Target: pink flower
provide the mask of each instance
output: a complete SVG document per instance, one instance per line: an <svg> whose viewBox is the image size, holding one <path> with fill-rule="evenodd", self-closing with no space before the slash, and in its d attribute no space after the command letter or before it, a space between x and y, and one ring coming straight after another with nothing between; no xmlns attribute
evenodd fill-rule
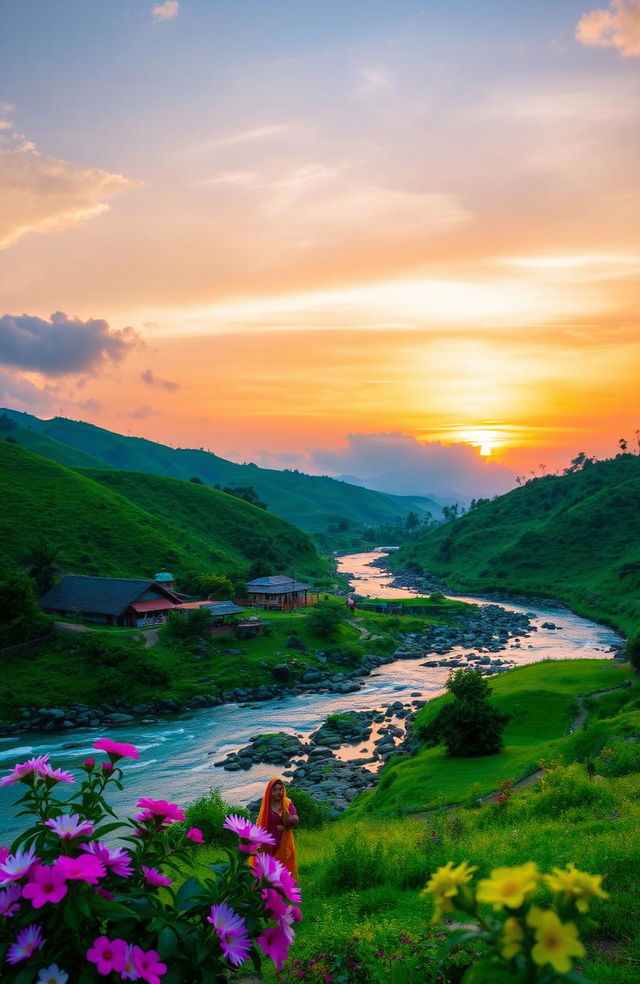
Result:
<svg viewBox="0 0 640 984"><path fill-rule="evenodd" d="M59 968L57 964L51 964L48 968L44 968L39 971L36 984L67 984L68 980L68 974Z"/></svg>
<svg viewBox="0 0 640 984"><path fill-rule="evenodd" d="M45 825L55 832L61 839L72 839L83 834L92 835L94 827L92 821L82 820L78 814L69 815L64 814L56 818L45 821Z"/></svg>
<svg viewBox="0 0 640 984"><path fill-rule="evenodd" d="M267 956L271 958L276 965L277 969L280 970L288 955L289 943L290 942L280 926L267 928L260 936L256 937L256 942Z"/></svg>
<svg viewBox="0 0 640 984"><path fill-rule="evenodd" d="M133 745L124 743L119 743L107 738L102 738L94 742L93 748L105 751L114 762L120 758L125 757L129 757L133 759L139 759L139 752Z"/></svg>
<svg viewBox="0 0 640 984"><path fill-rule="evenodd" d="M104 773L108 773L112 772L114 767L112 763L110 762L103 762L102 765L102 769Z"/></svg>
<svg viewBox="0 0 640 984"><path fill-rule="evenodd" d="M81 849L87 853L96 857L110 872L121 877L128 877L132 874L131 859L127 851L121 848L109 848L103 841L93 841L81 845Z"/></svg>
<svg viewBox="0 0 640 984"><path fill-rule="evenodd" d="M0 915L7 918L12 916L20 908L18 901L21 895L21 889L19 885L15 884L11 884L6 890L0 890Z"/></svg>
<svg viewBox="0 0 640 984"><path fill-rule="evenodd" d="M4 847L0 847L0 865L1 863L2 865L9 855L9 849L10 848L2 846Z"/></svg>
<svg viewBox="0 0 640 984"><path fill-rule="evenodd" d="M92 770L96 764L94 758L88 757L83 762L83 767L88 770Z"/></svg>
<svg viewBox="0 0 640 984"><path fill-rule="evenodd" d="M40 776L51 784L57 782L74 783L75 781L73 774L60 768L53 769L47 762L40 770Z"/></svg>
<svg viewBox="0 0 640 984"><path fill-rule="evenodd" d="M58 857L54 863L54 867L59 867L64 873L67 880L81 880L91 884L96 884L98 880L106 875L106 870L103 864L93 855L84 854L77 857L73 857L62 855Z"/></svg>
<svg viewBox="0 0 640 984"><path fill-rule="evenodd" d="M245 961L251 949L251 942L248 935L246 921L225 903L210 906L210 915L206 918L214 927L219 939L223 954L234 966L238 966Z"/></svg>
<svg viewBox="0 0 640 984"><path fill-rule="evenodd" d="M29 879L23 887L22 892L23 898L31 899L33 908L40 908L48 902L56 904L67 894L66 877L62 869L58 867L37 864L33 866L29 874Z"/></svg>
<svg viewBox="0 0 640 984"><path fill-rule="evenodd" d="M280 889L291 902L299 903L301 899L301 894L296 882L286 866L272 856L264 853L260 853L255 855L254 875L259 880L263 880Z"/></svg>
<svg viewBox="0 0 640 984"><path fill-rule="evenodd" d="M202 832L198 827L193 827L188 830L186 834L186 838L194 842L194 843L203 844L205 843L204 837Z"/></svg>
<svg viewBox="0 0 640 984"><path fill-rule="evenodd" d="M258 825L253 823L238 815L230 815L225 818L223 827L230 830L238 835L241 839L250 842L246 844L241 843L237 849L244 853L254 853L259 847L267 845L275 845L275 838L267 831Z"/></svg>
<svg viewBox="0 0 640 984"><path fill-rule="evenodd" d="M133 944L127 944L125 954L125 962L123 970L121 972L121 978L124 980L138 980L139 976L135 961L134 946Z"/></svg>
<svg viewBox="0 0 640 984"><path fill-rule="evenodd" d="M144 812L141 819L148 819L151 815L166 823L170 823L174 821L182 821L186 819L184 811L175 804L170 803L165 800L157 800L149 798L140 798L137 804Z"/></svg>
<svg viewBox="0 0 640 984"><path fill-rule="evenodd" d="M99 973L106 976L113 971L120 973L125 967L126 942L121 939L110 940L105 936L100 936L94 941L93 946L87 950L86 957L89 962L96 964Z"/></svg>
<svg viewBox="0 0 640 984"><path fill-rule="evenodd" d="M300 921L302 917L300 909L296 906L286 904L279 892L274 889L263 889L261 894L270 917L276 920L280 928L290 944L294 941L295 935L292 927L294 922Z"/></svg>
<svg viewBox="0 0 640 984"><path fill-rule="evenodd" d="M0 886L21 878L28 873L32 865L39 860L36 856L34 848L30 848L24 852L21 848L13 855L8 855L4 861L0 865Z"/></svg>
<svg viewBox="0 0 640 984"><path fill-rule="evenodd" d="M15 942L9 946L6 956L7 963L14 964L30 957L35 950L41 948L45 941L42 936L42 930L40 925L33 924L19 931Z"/></svg>
<svg viewBox="0 0 640 984"><path fill-rule="evenodd" d="M40 777L42 769L46 766L48 767L48 762L49 754L34 757L21 764L16 764L8 775L0 779L0 786L6 786L29 778L33 776L34 780Z"/></svg>
<svg viewBox="0 0 640 984"><path fill-rule="evenodd" d="M144 951L138 946L134 946L133 953L134 955L135 967L140 977L151 984L160 984L160 976L166 973L167 967L164 963L160 962L158 953L154 950Z"/></svg>
<svg viewBox="0 0 640 984"><path fill-rule="evenodd" d="M155 868L153 868L142 865L142 870L145 876L147 883L155 887L168 885L172 884L173 879L163 875Z"/></svg>

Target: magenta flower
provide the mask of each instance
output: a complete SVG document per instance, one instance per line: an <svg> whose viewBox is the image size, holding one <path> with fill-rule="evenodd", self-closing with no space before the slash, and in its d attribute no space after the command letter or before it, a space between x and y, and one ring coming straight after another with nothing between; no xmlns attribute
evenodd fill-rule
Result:
<svg viewBox="0 0 640 984"><path fill-rule="evenodd" d="M127 851L121 848L109 848L103 841L93 841L81 845L81 849L87 853L96 857L105 867L110 872L121 877L128 877L132 874L131 859Z"/></svg>
<svg viewBox="0 0 640 984"><path fill-rule="evenodd" d="M145 876L147 883L154 887L165 886L172 884L173 879L163 875L155 868L153 868L142 865L142 870Z"/></svg>
<svg viewBox="0 0 640 984"><path fill-rule="evenodd" d="M87 757L83 762L83 767L88 770L92 770L95 765L95 759L91 757Z"/></svg>
<svg viewBox="0 0 640 984"><path fill-rule="evenodd" d="M94 827L92 821L82 820L78 814L69 815L64 814L56 818L45 821L45 825L55 832L61 839L72 839L82 834L86 834L90 836L93 832Z"/></svg>
<svg viewBox="0 0 640 984"><path fill-rule="evenodd" d="M10 884L8 888L4 890L0 890L0 915L7 918L12 916L20 907L18 901L21 895L21 890L20 885L15 884Z"/></svg>
<svg viewBox="0 0 640 984"><path fill-rule="evenodd" d="M105 751L113 761L123 757L129 757L133 759L139 759L139 752L133 745L124 743L119 743L107 738L102 738L95 741L93 747L99 750Z"/></svg>
<svg viewBox="0 0 640 984"><path fill-rule="evenodd" d="M56 904L67 894L66 877L62 869L58 867L35 864L30 871L27 882L22 889L23 898L31 899L33 908L40 908L48 902Z"/></svg>
<svg viewBox="0 0 640 984"><path fill-rule="evenodd" d="M137 804L143 812L135 817L135 819L146 820L154 817L164 823L169 824L175 821L184 821L186 816L183 810L175 804L169 802L165 800L157 800L150 798L140 798Z"/></svg>
<svg viewBox="0 0 640 984"><path fill-rule="evenodd" d="M279 892L275 889L263 889L261 896L265 902L265 907L269 916L277 921L279 927L288 940L289 944L293 942L295 935L292 927L294 922L300 921L302 917L299 907L286 904Z"/></svg>
<svg viewBox="0 0 640 984"><path fill-rule="evenodd" d="M230 815L225 818L223 827L230 830L238 835L243 840L249 843L242 843L238 846L238 850L244 853L253 853L261 847L267 845L275 845L275 838L267 831L258 825L253 823L238 815Z"/></svg>
<svg viewBox="0 0 640 984"><path fill-rule="evenodd" d="M108 773L112 772L114 767L112 763L113 762L103 762L102 765L102 769L104 773Z"/></svg>
<svg viewBox="0 0 640 984"><path fill-rule="evenodd" d="M32 924L19 932L14 943L10 945L7 951L6 957L7 963L14 964L29 958L35 950L41 948L45 941L42 936L42 930L40 925L36 924Z"/></svg>
<svg viewBox="0 0 640 984"><path fill-rule="evenodd" d="M136 970L141 978L151 984L161 984L160 980L160 976L166 973L167 967L164 963L160 962L158 953L154 950L144 951L138 946L134 946L133 952Z"/></svg>
<svg viewBox="0 0 640 984"><path fill-rule="evenodd" d="M16 764L7 776L0 779L0 786L5 786L25 780L32 776L36 779L40 777L42 769L48 765L49 754L34 757L23 763Z"/></svg>
<svg viewBox="0 0 640 984"><path fill-rule="evenodd" d="M67 984L68 980L68 974L59 968L57 964L51 964L48 968L44 968L39 971L36 984Z"/></svg>
<svg viewBox="0 0 640 984"><path fill-rule="evenodd" d="M125 958L127 945L125 941L121 939L110 940L105 936L99 936L85 954L89 962L96 964L98 973L105 976L114 971L119 973L125 968Z"/></svg>
<svg viewBox="0 0 640 984"><path fill-rule="evenodd" d="M4 846L0 848L0 864L3 864L9 855L9 848Z"/></svg>
<svg viewBox="0 0 640 984"><path fill-rule="evenodd" d="M185 837L195 843L201 844L205 843L204 837L202 832L198 827L193 827L188 830Z"/></svg>
<svg viewBox="0 0 640 984"><path fill-rule="evenodd" d="M219 939L223 954L234 966L238 966L245 961L251 949L251 942L248 935L246 921L225 903L210 906L210 915L206 918L214 927Z"/></svg>
<svg viewBox="0 0 640 984"><path fill-rule="evenodd" d="M287 959L290 942L288 939L281 926L267 928L261 935L256 938L256 942L267 956L271 958L279 971L282 967L283 963Z"/></svg>
<svg viewBox="0 0 640 984"><path fill-rule="evenodd" d="M64 855L59 856L54 863L54 866L60 868L64 873L67 880L79 880L84 881L89 884L96 884L98 880L106 875L106 870L104 866L94 855L83 854L77 857L72 857Z"/></svg>
<svg viewBox="0 0 640 984"><path fill-rule="evenodd" d="M254 874L257 879L266 881L271 885L280 889L291 902L299 903L301 899L300 890L295 880L285 865L272 856L264 853L258 853L255 857Z"/></svg>
<svg viewBox="0 0 640 984"><path fill-rule="evenodd" d="M125 961L123 970L121 972L121 979L126 980L138 980L139 976L135 961L134 944L127 944L125 954Z"/></svg>
<svg viewBox="0 0 640 984"><path fill-rule="evenodd" d="M60 768L53 769L47 762L39 771L39 774L47 781L52 784L57 782L74 783L75 781L73 774Z"/></svg>
<svg viewBox="0 0 640 984"><path fill-rule="evenodd" d="M4 885L21 878L28 873L32 865L39 860L36 856L34 848L30 848L24 852L21 848L13 855L8 855L0 865L0 885Z"/></svg>

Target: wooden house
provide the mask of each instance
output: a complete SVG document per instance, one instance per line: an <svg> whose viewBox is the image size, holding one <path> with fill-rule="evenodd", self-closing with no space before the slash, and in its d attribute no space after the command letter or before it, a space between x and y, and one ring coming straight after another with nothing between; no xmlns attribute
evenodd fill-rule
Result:
<svg viewBox="0 0 640 984"><path fill-rule="evenodd" d="M283 575L277 575L254 579L247 584L247 603L253 607L283 611L288 611L307 606L309 602L309 585L296 580L292 577Z"/></svg>
<svg viewBox="0 0 640 984"><path fill-rule="evenodd" d="M181 601L180 597L164 585L153 580L122 579L79 575L67 575L40 599L40 605L45 612L63 617L75 617L88 621L110 625L133 626L143 626L161 622Z"/></svg>

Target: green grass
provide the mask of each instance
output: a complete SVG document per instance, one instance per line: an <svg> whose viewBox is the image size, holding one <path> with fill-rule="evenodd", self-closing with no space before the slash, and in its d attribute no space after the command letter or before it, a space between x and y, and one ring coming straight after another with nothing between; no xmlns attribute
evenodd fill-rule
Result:
<svg viewBox="0 0 640 984"><path fill-rule="evenodd" d="M424 748L411 758L396 760L388 765L377 787L357 798L347 813L359 818L368 814L387 816L427 810L442 804L460 802L472 788L475 796L487 795L507 779L519 779L534 771L539 762L563 757L565 745L571 744L567 731L577 709L577 698L582 695L620 685L633 678L630 669L607 660L574 660L570 661L547 661L514 669L491 680L492 702L500 709L510 714L511 718L504 731L504 751L497 755L474 758L449 758L442 747ZM427 724L450 698L446 695L428 703L417 715L416 726Z"/></svg>
<svg viewBox="0 0 640 984"><path fill-rule="evenodd" d="M390 564L396 569L410 568L438 573L453 587L465 591L509 590L563 599L578 613L608 623L630 635L640 623L640 513L636 507L640 497L640 456L628 454L596 463L573 475L540 478L484 504L458 519L425 534L390 556Z"/></svg>

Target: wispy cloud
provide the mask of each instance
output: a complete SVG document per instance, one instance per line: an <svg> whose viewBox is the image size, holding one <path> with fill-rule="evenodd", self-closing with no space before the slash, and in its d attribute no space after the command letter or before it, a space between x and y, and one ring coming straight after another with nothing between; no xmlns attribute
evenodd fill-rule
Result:
<svg viewBox="0 0 640 984"><path fill-rule="evenodd" d="M175 391L179 389L179 385L178 383L156 377L151 369L145 369L140 376L141 380L147 385L167 391Z"/></svg>
<svg viewBox="0 0 640 984"><path fill-rule="evenodd" d="M376 66L362 68L359 73L359 82L355 90L355 95L361 97L391 89L393 77L391 71L384 67Z"/></svg>
<svg viewBox="0 0 640 984"><path fill-rule="evenodd" d="M575 39L587 46L615 47L624 57L640 56L640 0L611 0L607 9L596 9L583 14L577 26Z"/></svg>
<svg viewBox="0 0 640 984"><path fill-rule="evenodd" d="M38 153L31 144L25 144L19 149L0 149L0 248L11 246L28 233L55 231L80 224L109 210L106 200L134 187L136 183L118 174L113 174L99 169L79 167L65 161Z"/></svg>
<svg viewBox="0 0 640 984"><path fill-rule="evenodd" d="M173 20L178 16L180 8L179 0L164 0L160 3L157 3L152 9L152 14L154 21L159 22Z"/></svg>
<svg viewBox="0 0 640 984"><path fill-rule="evenodd" d="M290 132L294 126L289 123L277 123L251 128L232 134L211 140L207 142L206 147L212 147L230 146L261 141Z"/></svg>

